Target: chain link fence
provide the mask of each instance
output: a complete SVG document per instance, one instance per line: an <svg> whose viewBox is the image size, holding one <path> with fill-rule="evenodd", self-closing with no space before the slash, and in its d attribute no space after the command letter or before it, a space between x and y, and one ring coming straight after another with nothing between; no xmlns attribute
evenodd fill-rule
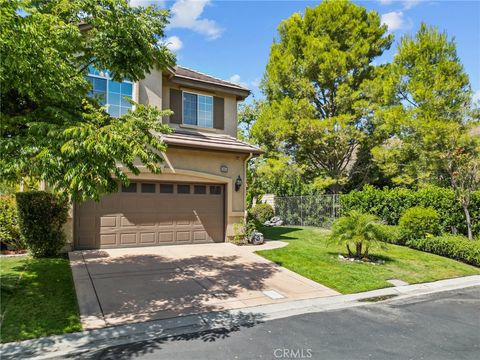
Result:
<svg viewBox="0 0 480 360"><path fill-rule="evenodd" d="M280 217L284 221L284 225L310 226L323 227L329 228L333 222L340 214L340 210L339 195L335 194L325 194L323 195L293 196L289 197L275 197L274 204L275 215Z"/></svg>

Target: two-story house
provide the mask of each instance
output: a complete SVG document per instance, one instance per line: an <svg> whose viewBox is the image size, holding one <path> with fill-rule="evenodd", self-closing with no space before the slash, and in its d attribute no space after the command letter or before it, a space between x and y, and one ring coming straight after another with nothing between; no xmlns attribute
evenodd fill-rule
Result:
<svg viewBox="0 0 480 360"><path fill-rule="evenodd" d="M235 224L241 221L245 213L245 193L246 163L251 157L261 153L259 149L237 139L237 103L245 99L251 92L246 88L187 68L178 66L164 71L154 71L137 83L113 81L104 73L92 69L88 79L92 82L94 94L102 95L108 112L113 116L118 116L129 110L132 105L123 98L128 96L137 102L156 106L162 109L171 109L175 114L163 120L176 131L169 135L159 135L168 145L161 174L152 174L145 169L139 176L130 175L131 182L128 187L120 186L117 193L104 196L99 202L91 201L75 205L70 228L70 238L75 249L84 249L222 242L235 233Z"/></svg>

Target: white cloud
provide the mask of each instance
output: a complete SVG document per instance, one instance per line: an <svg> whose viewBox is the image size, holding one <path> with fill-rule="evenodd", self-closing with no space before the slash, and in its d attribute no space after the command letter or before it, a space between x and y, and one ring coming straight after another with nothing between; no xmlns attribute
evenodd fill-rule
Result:
<svg viewBox="0 0 480 360"><path fill-rule="evenodd" d="M408 10L414 7L420 3L420 0L405 0L404 2L403 0L404 9L407 10Z"/></svg>
<svg viewBox="0 0 480 360"><path fill-rule="evenodd" d="M379 3L382 5L388 5L392 3L394 1L392 0L379 0Z"/></svg>
<svg viewBox="0 0 480 360"><path fill-rule="evenodd" d="M236 74L232 75L229 79L230 82L236 83L238 84L239 83L241 78L240 75Z"/></svg>
<svg viewBox="0 0 480 360"><path fill-rule="evenodd" d="M183 43L179 37L177 36L170 36L170 37L166 39L164 43L167 48L172 51L175 52L179 50L183 47Z"/></svg>
<svg viewBox="0 0 480 360"><path fill-rule="evenodd" d="M393 11L388 13L382 14L381 19L381 23L387 25L389 31L394 31L402 28L405 24L403 17L403 12L399 11L397 12Z"/></svg>
<svg viewBox="0 0 480 360"><path fill-rule="evenodd" d="M166 1L164 0L130 0L129 2L130 6L135 7L141 6L144 7L151 5L155 5L157 7L161 8L165 8L166 6Z"/></svg>
<svg viewBox="0 0 480 360"><path fill-rule="evenodd" d="M242 80L240 75L238 74L233 74L229 79L230 82L237 84L246 88L257 88L259 87L261 82L261 78L255 78L254 80L250 81L244 81Z"/></svg>
<svg viewBox="0 0 480 360"><path fill-rule="evenodd" d="M229 79L230 82L237 84L244 87L248 88L248 83L245 82L241 80L241 76L238 74L233 74Z"/></svg>
<svg viewBox="0 0 480 360"><path fill-rule="evenodd" d="M173 5L171 9L172 16L169 27L172 28L185 28L190 29L205 35L210 39L216 39L221 35L222 29L217 25L215 21L209 19L201 18L202 13L206 5L210 4L210 0L177 0Z"/></svg>

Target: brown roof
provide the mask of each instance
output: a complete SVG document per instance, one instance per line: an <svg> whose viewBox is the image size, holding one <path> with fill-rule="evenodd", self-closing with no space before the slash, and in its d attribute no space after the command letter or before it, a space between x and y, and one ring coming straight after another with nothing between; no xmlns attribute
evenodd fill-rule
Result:
<svg viewBox="0 0 480 360"><path fill-rule="evenodd" d="M220 88L224 91L237 95L240 99L244 99L250 95L250 90L247 88L237 84L211 76L201 72L178 65L170 69L172 78L176 83L192 82L197 85L202 86L206 88Z"/></svg>
<svg viewBox="0 0 480 360"><path fill-rule="evenodd" d="M239 140L228 135L212 134L208 134L184 131L177 131L167 135L161 135L161 139L168 145L173 146L190 147L217 150L246 153L251 153L257 155L264 153L260 148Z"/></svg>

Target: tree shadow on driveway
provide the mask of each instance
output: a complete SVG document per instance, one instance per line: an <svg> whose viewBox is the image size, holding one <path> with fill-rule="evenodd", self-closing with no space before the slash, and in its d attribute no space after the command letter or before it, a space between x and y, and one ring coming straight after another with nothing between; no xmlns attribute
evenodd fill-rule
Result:
<svg viewBox="0 0 480 360"><path fill-rule="evenodd" d="M153 254L107 257L101 252L89 252L85 260L104 318L108 325L115 325L175 317L245 307L240 301L267 297L261 292L266 289L265 282L280 270L277 266L267 261L253 261L237 255L216 256L208 255L200 255L181 258L174 258Z"/></svg>

